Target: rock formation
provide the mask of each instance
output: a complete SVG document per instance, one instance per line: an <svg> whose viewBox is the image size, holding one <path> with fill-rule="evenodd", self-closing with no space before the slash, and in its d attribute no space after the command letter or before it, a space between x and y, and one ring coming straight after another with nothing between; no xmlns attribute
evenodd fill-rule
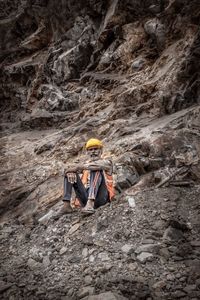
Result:
<svg viewBox="0 0 200 300"><path fill-rule="evenodd" d="M2 267L0 289L3 299L160 299L196 299L200 298L199 249L200 223L199 219L200 147L200 31L199 27L200 13L200 4L198 0L123 0L89 0L81 1L30 0L1 0L0 5L0 113L1 125L0 147L1 185L0 210L2 234ZM65 165L84 155L82 150L86 140L94 136L102 139L105 145L105 156L111 156L115 164L117 199L111 206L100 209L94 217L81 220L78 212L71 216L56 220L52 217L61 204L63 179L62 175Z"/></svg>

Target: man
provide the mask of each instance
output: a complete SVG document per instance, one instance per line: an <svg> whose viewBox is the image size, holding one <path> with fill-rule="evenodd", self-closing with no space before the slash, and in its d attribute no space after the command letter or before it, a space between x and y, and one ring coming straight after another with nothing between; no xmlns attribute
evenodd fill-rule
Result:
<svg viewBox="0 0 200 300"><path fill-rule="evenodd" d="M115 193L114 192L112 173L113 171L112 161L107 159L102 159L101 157L103 149L103 145L101 141L93 138L88 140L85 147L89 160L82 164L75 164L69 167L65 170L64 177L64 196L63 200L64 204L60 214L63 214L72 212L72 208L70 204L71 197L72 193L72 187L73 187L77 198L82 206L82 212L86 214L94 213L95 209L105 204L113 199Z"/></svg>

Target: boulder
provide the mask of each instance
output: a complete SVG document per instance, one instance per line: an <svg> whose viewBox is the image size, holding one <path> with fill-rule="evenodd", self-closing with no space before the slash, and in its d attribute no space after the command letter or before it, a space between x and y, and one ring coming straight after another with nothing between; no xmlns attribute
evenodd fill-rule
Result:
<svg viewBox="0 0 200 300"><path fill-rule="evenodd" d="M135 247L133 245L129 244L124 244L126 245L122 246L121 251L122 249L122 252L126 254L130 254L134 252Z"/></svg>
<svg viewBox="0 0 200 300"><path fill-rule="evenodd" d="M166 39L166 30L164 24L163 24L156 18L150 20L145 23L144 28L145 32L152 38L153 41L154 39L158 48L158 50L162 50L164 48Z"/></svg>
<svg viewBox="0 0 200 300"><path fill-rule="evenodd" d="M32 270L36 270L41 268L42 266L42 264L38 262L31 258L29 258L27 262L28 267Z"/></svg>
<svg viewBox="0 0 200 300"><path fill-rule="evenodd" d="M48 84L44 84L46 85L41 85L38 92L38 95L40 99L38 106L41 109L45 109L45 110L50 112L57 111L73 111L74 109L78 109L79 105L79 96L77 93L73 92L67 91L63 89L62 90L55 86Z"/></svg>
<svg viewBox="0 0 200 300"><path fill-rule="evenodd" d="M158 253L160 248L160 244L144 244L146 245L142 245L136 248L135 253L140 254L142 252L147 252L156 254Z"/></svg>
<svg viewBox="0 0 200 300"><path fill-rule="evenodd" d="M145 60L143 58L139 58L135 60L134 60L131 66L133 70L138 71L142 69L145 63Z"/></svg>
<svg viewBox="0 0 200 300"><path fill-rule="evenodd" d="M163 241L166 242L176 242L180 240L183 240L184 238L184 236L181 230L174 228L170 226L165 230L165 231L163 235Z"/></svg>
<svg viewBox="0 0 200 300"><path fill-rule="evenodd" d="M141 252L137 257L137 258L141 263L145 263L147 261L151 261L153 257L153 254L146 252Z"/></svg>

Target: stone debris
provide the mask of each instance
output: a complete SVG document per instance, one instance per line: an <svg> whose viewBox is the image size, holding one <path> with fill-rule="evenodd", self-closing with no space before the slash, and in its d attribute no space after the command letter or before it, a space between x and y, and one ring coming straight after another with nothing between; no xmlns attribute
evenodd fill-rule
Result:
<svg viewBox="0 0 200 300"><path fill-rule="evenodd" d="M153 254L146 252L141 252L138 256L137 254L137 258L141 263L145 263L147 261L151 261L153 258Z"/></svg>
<svg viewBox="0 0 200 300"><path fill-rule="evenodd" d="M88 256L88 248L84 248L82 251L82 255L84 258Z"/></svg>
<svg viewBox="0 0 200 300"><path fill-rule="evenodd" d="M77 296L78 299L81 299L87 296L92 295L94 294L95 290L95 288L91 286L87 286L83 287L78 291Z"/></svg>
<svg viewBox="0 0 200 300"><path fill-rule="evenodd" d="M133 245L129 244L124 244L126 245L122 246L122 249L121 247L122 252L127 253L125 254L130 254L134 252L134 248L135 248Z"/></svg>
<svg viewBox="0 0 200 300"><path fill-rule="evenodd" d="M98 258L102 261L109 261L110 259L109 255L107 254L109 253L103 252L102 252L98 254Z"/></svg>
<svg viewBox="0 0 200 300"><path fill-rule="evenodd" d="M184 239L184 238L183 234L181 230L178 230L172 227L168 227L165 231L163 235L163 240L166 242L173 242L177 241L178 242L180 240Z"/></svg>
<svg viewBox="0 0 200 300"><path fill-rule="evenodd" d="M71 227L68 233L70 235L71 235L78 230L81 224L79 223L77 223Z"/></svg>
<svg viewBox="0 0 200 300"><path fill-rule="evenodd" d="M59 251L60 255L61 255L65 254L67 251L68 250L67 247L63 247L60 249L60 253Z"/></svg>
<svg viewBox="0 0 200 300"><path fill-rule="evenodd" d="M42 266L42 264L38 262L31 258L29 258L27 262L28 267L32 270L36 269L40 269Z"/></svg>
<svg viewBox="0 0 200 300"><path fill-rule="evenodd" d="M134 197L128 196L126 198L130 207L133 208L135 208L136 205Z"/></svg>
<svg viewBox="0 0 200 300"><path fill-rule="evenodd" d="M97 214L84 219L84 226L81 226L69 236L68 229L80 223L77 216L78 212L56 220L50 218L48 225L38 224L29 228L22 224L6 223L2 225L2 247L1 263L2 268L0 273L3 287L2 299L8 299L17 295L23 299L40 297L47 300L54 298L67 299L82 299L90 297L102 297L106 296L115 299L122 296L126 299L136 298L140 300L150 298L158 300L162 299L177 299L181 297L188 297L192 294L198 299L200 291L199 274L199 223L197 204L199 200L199 188L197 187L192 191L184 189L185 198L177 202L176 210L173 209L173 201L163 201L167 197L177 199L178 192L183 192L182 188L172 190L170 187L143 192L134 196L137 202L137 206L134 211L127 209L127 201L113 202L113 207L107 206L99 210ZM104 226L91 238L92 227L97 225L98 219L109 224ZM165 213L166 221L164 221L165 226L158 226L154 229L153 224L161 219L161 212ZM177 213L185 210L190 211L190 215L180 214L178 218ZM190 221L192 230L187 228L186 223ZM9 283L9 287L4 289L3 283ZM159 213L154 215L156 208ZM28 239L24 238L26 233Z"/></svg>
<svg viewBox="0 0 200 300"><path fill-rule="evenodd" d="M0 281L0 293L2 293L11 287L13 286L11 285L13 284L9 283L3 281Z"/></svg>
<svg viewBox="0 0 200 300"><path fill-rule="evenodd" d="M47 224L50 218L51 219L55 214L56 213L52 210L50 210L50 211L39 219L38 218L38 222L43 224Z"/></svg>
<svg viewBox="0 0 200 300"><path fill-rule="evenodd" d="M160 243L158 244L148 244L142 245L136 248L135 251L136 254L140 254L142 252L148 252L157 254L159 251L161 245Z"/></svg>
<svg viewBox="0 0 200 300"><path fill-rule="evenodd" d="M132 65L132 69L135 70L139 71L140 70L142 69L145 63L145 60L142 58L138 58L137 60L133 61Z"/></svg>
<svg viewBox="0 0 200 300"><path fill-rule="evenodd" d="M51 263L50 258L49 260L49 256L45 256L43 260L43 266L47 268Z"/></svg>
<svg viewBox="0 0 200 300"><path fill-rule="evenodd" d="M200 133L200 59L199 1L180 0L162 1L116 0L110 1L88 0L49 1L5 0L0 2L0 79L1 83L0 92L0 130L0 218L1 237L0 254L0 292L2 300L59 300L94 299L167 300L200 300L200 202ZM116 194L115 200L100 208L92 216L83 218L73 201L73 213L59 217L57 213L61 207L63 194L63 172L68 164L85 161L84 145L86 140L97 134L105 144L103 156L113 159Z"/></svg>

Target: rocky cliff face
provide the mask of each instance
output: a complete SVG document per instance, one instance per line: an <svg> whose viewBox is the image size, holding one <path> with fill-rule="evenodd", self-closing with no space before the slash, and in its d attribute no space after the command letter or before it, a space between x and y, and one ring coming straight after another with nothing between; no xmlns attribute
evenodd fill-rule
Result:
<svg viewBox="0 0 200 300"><path fill-rule="evenodd" d="M64 1L19 1L1 0L0 5L0 67L1 168L0 181L2 186L1 191L0 209L5 249L9 249L5 260L2 286L10 283L9 288L2 288L6 299L36 299L50 299L50 295L59 299L67 294L70 300L82 297L74 282L95 288L91 293L115 289L129 299L193 299L198 298L199 276L195 275L195 287L191 288L193 270L187 269L183 275L185 259L199 261L199 246L196 237L199 233L199 201L198 192L200 176L199 158L200 152L200 119L199 115L200 87L200 32L199 28L200 4L198 0L124 0L100 1L96 0ZM50 219L61 204L62 194L62 171L65 165L78 157L85 157L82 151L85 140L94 136L102 139L105 145L105 156L112 156L116 167L116 187L118 200L111 209L100 210L97 223L111 215L113 224L123 223L119 227L107 228L105 238L109 240L111 230L118 241L116 248L111 244L98 245L99 233L95 231L93 244L84 245L84 224L73 238L69 236L64 239L64 227L68 233L72 222L79 223L77 215L57 221ZM76 242L84 247L82 256L63 265L59 255L70 257L70 253L60 248L69 246L76 251ZM52 279L55 293L39 292L33 285L45 264L44 279L39 279L41 289ZM154 240L146 244L156 244L156 253L151 247L142 252L125 244L144 245L149 236ZM177 279L173 286L173 279L164 279L165 275L171 278L169 266L176 261L178 270L173 276ZM13 282L11 264L15 265L20 279L17 285L17 294ZM80 279L78 274L79 266L93 279L90 283ZM169 228L176 228L177 223L186 224L187 230L180 229L175 239ZM134 282L126 278L127 273L135 273L136 268L139 276ZM37 257L29 253L33 243L38 243ZM25 269L21 270L16 261L16 253L22 257L21 265L25 263ZM160 224L158 237L154 235L153 220ZM63 279L61 286L57 286L56 276L58 269ZM92 270L94 262L103 266L106 271ZM136 200L136 207L127 208L128 198ZM92 217L86 226L88 231L96 223ZM33 239L39 234L44 235L49 242ZM26 290L21 284L28 285L23 272L32 279ZM74 280L67 277L65 268L69 268L74 276ZM148 231L147 217L149 213L152 231ZM109 248L114 255L107 266ZM30 226L26 236L21 235L25 226ZM9 239L18 246L15 254ZM181 239L181 250L173 245ZM121 258L124 265L118 269L116 265ZM120 273L119 278L111 279L114 273ZM143 261L154 261L142 267ZM65 278L70 283L63 289ZM42 265L33 266L34 260ZM174 198L174 192L177 188L178 196ZM165 244L166 238L170 241L170 246ZM150 256L139 257L144 252ZM149 203L156 205L153 211ZM124 217L119 221L118 213ZM169 211L163 216L167 206ZM44 227L49 223L49 231ZM118 297L113 294L105 297ZM145 293L137 294L140 289ZM59 236L55 242L54 235ZM141 276L145 276L141 284ZM148 284L142 285L146 279ZM160 260L163 265L160 270ZM190 192L192 197L190 206ZM160 279L159 272L163 274Z"/></svg>

